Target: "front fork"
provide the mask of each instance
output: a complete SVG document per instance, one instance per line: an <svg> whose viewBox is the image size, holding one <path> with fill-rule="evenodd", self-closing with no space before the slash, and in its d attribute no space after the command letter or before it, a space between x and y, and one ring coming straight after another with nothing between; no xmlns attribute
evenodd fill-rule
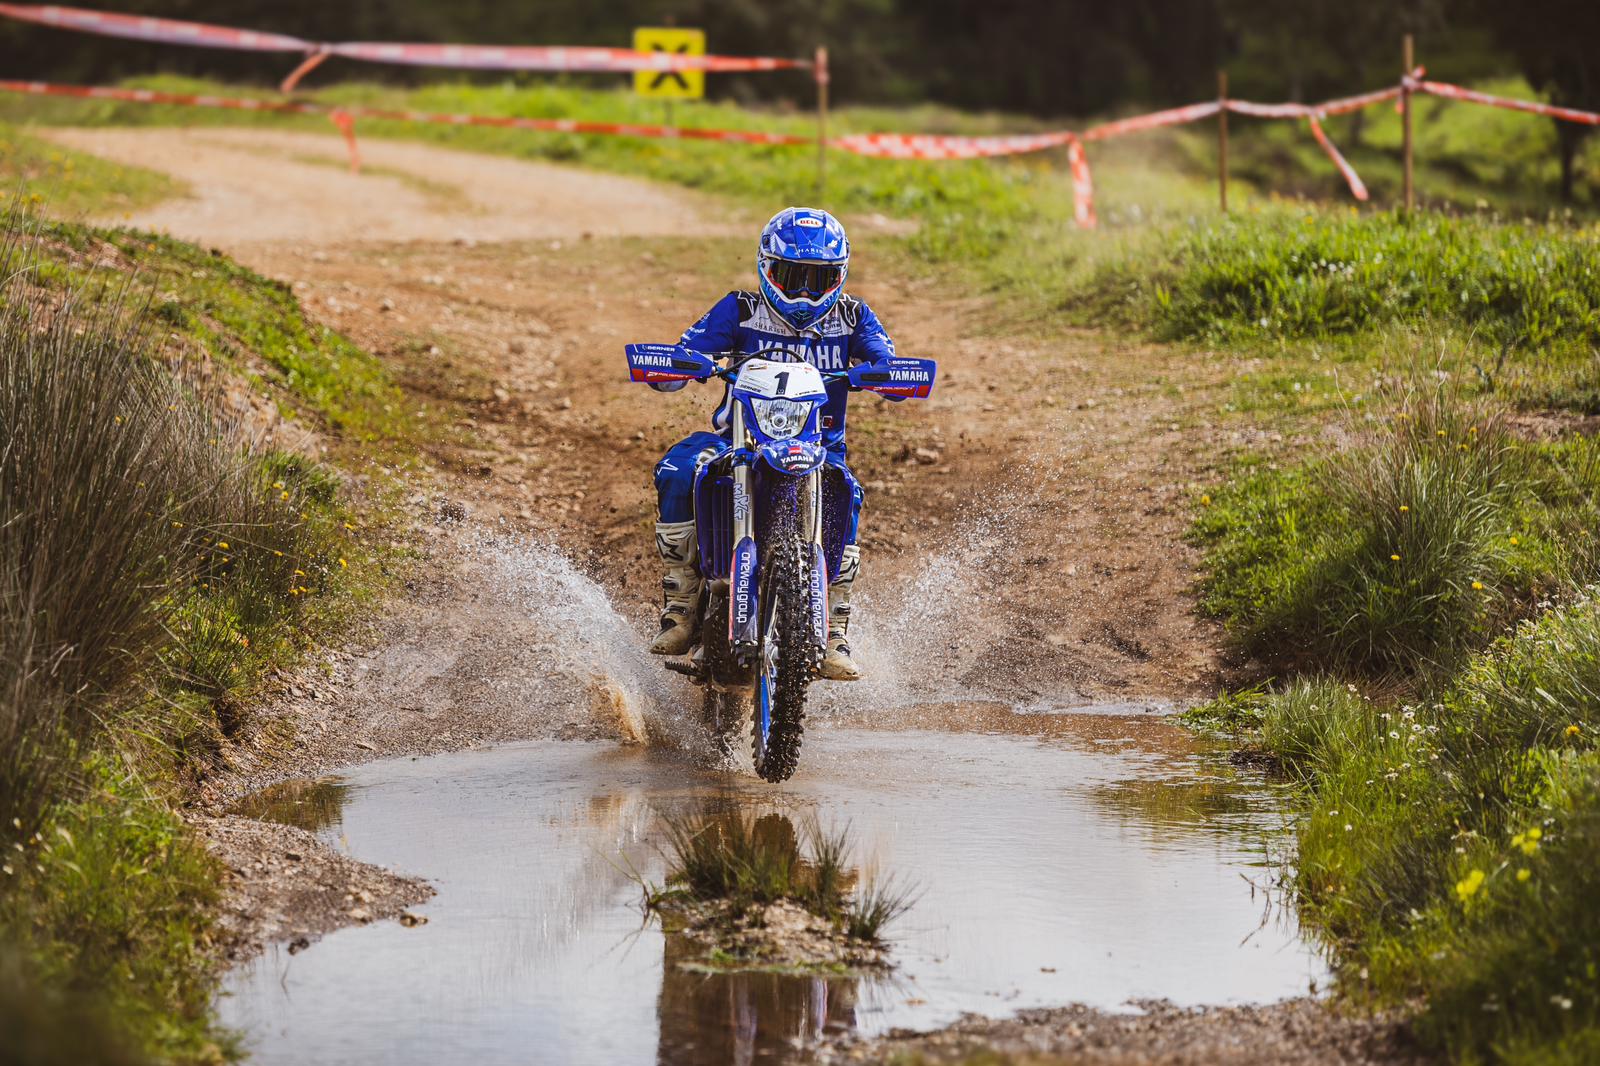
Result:
<svg viewBox="0 0 1600 1066"><path fill-rule="evenodd" d="M733 484L733 554L730 567L729 643L739 660L748 663L760 648L759 559L755 538L755 520L753 504L753 466L749 461L735 460L731 472ZM816 649L819 662L827 643L828 589L822 506L822 468L805 476L797 491L802 549L808 555L808 618L811 630L809 643ZM735 404L732 413L732 439L741 450L748 448L742 405Z"/></svg>
<svg viewBox="0 0 1600 1066"><path fill-rule="evenodd" d="M809 553L808 582L808 615L811 631L811 643L815 650L818 664L826 648L828 616L828 573L824 542L824 527L822 509L823 492L822 487L823 468L819 467L806 476L800 491L800 499L804 520L802 529L805 551Z"/></svg>
<svg viewBox="0 0 1600 1066"><path fill-rule="evenodd" d="M750 460L736 456L731 469L733 484L733 553L730 565L729 644L737 660L743 665L751 661L759 646L758 563L753 506L753 467ZM731 413L731 436L735 449L748 455L749 442L744 420L743 404L734 402Z"/></svg>

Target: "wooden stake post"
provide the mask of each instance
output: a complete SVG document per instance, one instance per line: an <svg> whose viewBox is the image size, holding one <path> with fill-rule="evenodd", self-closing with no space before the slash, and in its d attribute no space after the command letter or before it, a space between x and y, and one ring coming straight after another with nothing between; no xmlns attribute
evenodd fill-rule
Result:
<svg viewBox="0 0 1600 1066"><path fill-rule="evenodd" d="M817 206L822 208L826 200L828 95L829 79L828 56L827 47L819 47L815 50L814 71L817 93Z"/></svg>
<svg viewBox="0 0 1600 1066"><path fill-rule="evenodd" d="M1225 215L1228 211L1228 113L1227 109L1228 77L1225 70L1218 70L1218 99L1220 107L1218 113L1218 169L1220 209Z"/></svg>
<svg viewBox="0 0 1600 1066"><path fill-rule="evenodd" d="M1414 170L1412 93L1403 81L1401 95L1401 103L1403 130L1403 198L1405 213L1410 214L1414 208ZM1403 79L1410 79L1415 68L1414 41L1413 35L1405 34L1403 40Z"/></svg>

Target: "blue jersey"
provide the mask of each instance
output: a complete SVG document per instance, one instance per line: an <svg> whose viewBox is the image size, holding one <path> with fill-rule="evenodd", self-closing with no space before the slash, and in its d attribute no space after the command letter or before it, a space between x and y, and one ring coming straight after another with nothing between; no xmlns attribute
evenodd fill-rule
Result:
<svg viewBox="0 0 1600 1066"><path fill-rule="evenodd" d="M778 346L798 355L821 371L838 371L858 363L884 360L896 354L892 341L867 303L845 294L825 316L804 332L795 329L756 293L737 290L726 295L682 335L681 345L708 354L748 354ZM846 409L849 385L841 379L827 383L828 398L822 409L820 425L827 450L842 457L845 451ZM726 433L729 416L729 402L727 393L712 420L717 431Z"/></svg>

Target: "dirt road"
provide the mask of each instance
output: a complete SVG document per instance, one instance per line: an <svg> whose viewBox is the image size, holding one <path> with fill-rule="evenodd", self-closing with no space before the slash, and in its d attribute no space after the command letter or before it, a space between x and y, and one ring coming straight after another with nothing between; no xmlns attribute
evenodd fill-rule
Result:
<svg viewBox="0 0 1600 1066"><path fill-rule="evenodd" d="M665 397L626 383L618 369L622 342L672 339L728 288L747 286L758 212L730 210L684 192L587 171L368 140L369 172L358 179L339 168L344 148L337 138L249 131L77 130L53 134L61 143L185 177L193 195L159 205L131 221L224 248L267 274L290 280L313 314L398 364L416 401L457 407L467 442L432 455L472 512L551 535L643 619L657 578L649 559L650 466L672 440L705 423L711 388ZM1192 486L1210 459L1203 395L1214 377L1168 351L1115 337L1006 323L999 309L900 271L882 219L849 219L858 251L852 282L894 332L903 351L938 358L941 380L931 403L896 405L856 398L852 413L851 463L867 487L861 641L886 669L897 655L895 625L918 627L921 655L938 654L938 675L1008 699L1189 696L1205 689L1216 673L1213 633L1190 610L1194 557L1181 540Z"/></svg>
<svg viewBox="0 0 1600 1066"><path fill-rule="evenodd" d="M532 737L643 736L646 710L686 698L641 651L657 595L650 466L673 440L704 425L715 398L707 387L664 396L627 382L620 368L624 341L672 339L726 290L749 284L753 238L763 214L636 181L572 169L365 140L368 173L357 179L340 169L344 148L334 137L237 131L78 130L53 133L63 144L184 177L192 192L130 221L222 248L257 269L290 282L311 314L390 361L429 433L412 498L424 561L386 617L285 693L278 709L294 730L264 729L237 745L232 773L212 783L213 810L256 784L388 755L451 750ZM966 706L1060 707L1089 701L1185 700L1214 686L1219 668L1216 633L1192 612L1195 555L1182 541L1190 501L1219 451L1207 415L1225 368L1126 338L1007 320L1004 309L918 273L891 239L905 227L888 220L847 218L857 250L851 281L909 353L938 358L941 379L929 403L852 402L851 464L867 487L857 648L872 677L822 700L837 718L947 728ZM260 935L258 891L233 916L242 936ZM363 906L373 918L420 898L414 888ZM308 900L327 899L330 889L289 880L276 895ZM244 879L278 877L245 854L225 850Z"/></svg>

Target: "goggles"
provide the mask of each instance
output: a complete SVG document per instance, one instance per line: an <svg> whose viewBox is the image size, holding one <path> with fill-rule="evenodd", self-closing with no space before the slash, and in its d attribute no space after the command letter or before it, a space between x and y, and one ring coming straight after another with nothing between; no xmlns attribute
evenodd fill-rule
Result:
<svg viewBox="0 0 1600 1066"><path fill-rule="evenodd" d="M845 268L840 264L798 262L779 259L770 259L767 266L767 279L786 297L793 299L805 299L816 300L828 294L842 283Z"/></svg>

